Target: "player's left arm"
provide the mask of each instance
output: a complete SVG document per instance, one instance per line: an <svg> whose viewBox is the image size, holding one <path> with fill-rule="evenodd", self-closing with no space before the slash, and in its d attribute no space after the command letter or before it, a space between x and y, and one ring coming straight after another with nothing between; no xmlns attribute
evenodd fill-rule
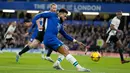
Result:
<svg viewBox="0 0 130 73"><path fill-rule="evenodd" d="M59 32L61 33L59 34L62 34L65 39L66 37L66 39L75 43L79 43L77 44L85 46L82 42L80 42L73 38L64 31L63 26L61 26L61 28Z"/></svg>
<svg viewBox="0 0 130 73"><path fill-rule="evenodd" d="M63 37L70 41L73 41L74 39L64 31L63 26L61 26L61 28L59 32L60 32L60 35L61 33Z"/></svg>

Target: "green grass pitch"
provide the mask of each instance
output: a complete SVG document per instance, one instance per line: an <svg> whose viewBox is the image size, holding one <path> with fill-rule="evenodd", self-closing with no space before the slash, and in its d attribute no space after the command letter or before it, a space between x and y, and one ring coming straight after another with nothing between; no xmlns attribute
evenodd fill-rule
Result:
<svg viewBox="0 0 130 73"><path fill-rule="evenodd" d="M15 60L16 53L9 53L5 52L5 53L0 54L0 73L81 73L83 72L78 72L74 66L69 63L69 62L64 59L62 63L61 62L62 67L66 70L62 71L59 71L52 68L53 63L52 63L48 61L44 60L41 59L41 54L27 53L23 55L20 59L19 63L16 63ZM99 62L93 62L90 57L86 56L79 56L76 55L74 56L83 67L90 68L91 70L91 72L89 73L130 73L130 63L125 64L121 64L120 61L120 59L118 58L102 57ZM56 60L57 59L57 55L55 54L53 54L51 55L52 59ZM127 59L130 60L130 58Z"/></svg>

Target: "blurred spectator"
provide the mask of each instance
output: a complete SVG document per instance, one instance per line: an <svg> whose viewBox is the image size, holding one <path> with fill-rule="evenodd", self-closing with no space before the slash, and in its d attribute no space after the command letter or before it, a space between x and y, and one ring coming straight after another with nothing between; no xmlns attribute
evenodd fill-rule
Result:
<svg viewBox="0 0 130 73"><path fill-rule="evenodd" d="M75 20L86 20L85 14L84 16L82 13L76 13L74 19Z"/></svg>
<svg viewBox="0 0 130 73"><path fill-rule="evenodd" d="M24 18L25 16L23 11L19 14L19 18Z"/></svg>
<svg viewBox="0 0 130 73"><path fill-rule="evenodd" d="M30 13L26 13L25 19L32 19L32 15Z"/></svg>

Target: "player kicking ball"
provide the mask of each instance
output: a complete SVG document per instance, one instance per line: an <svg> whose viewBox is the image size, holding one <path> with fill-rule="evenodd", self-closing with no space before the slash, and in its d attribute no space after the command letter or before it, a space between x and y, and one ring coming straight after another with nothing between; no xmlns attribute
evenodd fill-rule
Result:
<svg viewBox="0 0 130 73"><path fill-rule="evenodd" d="M75 67L76 67L78 71L86 72L90 72L90 69L87 69L81 66L75 58L70 54L68 49L65 47L64 48L64 43L59 40L57 36L58 34L59 33L63 35L63 37L70 41L77 43L81 45L83 44L80 42L79 42L71 37L64 31L63 26L61 23L66 19L68 11L64 9L60 9L59 12L60 13L49 12L51 13L42 13L35 17L36 19L36 20L42 17L48 18L48 22L45 28L45 33L43 37L44 37L44 42L45 46L46 46L51 49L52 49L57 52L58 52L63 55L66 59L68 61Z"/></svg>

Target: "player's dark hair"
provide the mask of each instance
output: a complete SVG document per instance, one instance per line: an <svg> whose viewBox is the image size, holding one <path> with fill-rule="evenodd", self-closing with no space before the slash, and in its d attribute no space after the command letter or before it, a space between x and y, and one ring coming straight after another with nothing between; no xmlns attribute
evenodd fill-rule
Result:
<svg viewBox="0 0 130 73"><path fill-rule="evenodd" d="M122 11L121 10L117 12L116 11L116 15L122 15Z"/></svg>
<svg viewBox="0 0 130 73"><path fill-rule="evenodd" d="M59 10L59 14L60 12L63 13L67 13L68 15L68 11L65 9L63 8Z"/></svg>

